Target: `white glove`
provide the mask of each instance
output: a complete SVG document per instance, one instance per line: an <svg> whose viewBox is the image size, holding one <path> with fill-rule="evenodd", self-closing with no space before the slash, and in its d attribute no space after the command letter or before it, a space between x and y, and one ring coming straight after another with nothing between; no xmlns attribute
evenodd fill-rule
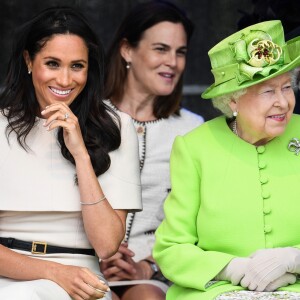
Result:
<svg viewBox="0 0 300 300"><path fill-rule="evenodd" d="M217 280L222 280L231 282L234 285L238 285L245 274L245 272L251 259L249 258L234 258L229 262L227 266L220 271L215 278Z"/></svg>
<svg viewBox="0 0 300 300"><path fill-rule="evenodd" d="M281 287L287 286L296 282L297 278L297 276L293 274L289 273L287 273L285 274L269 284L267 286L264 290L264 292L271 292L276 290Z"/></svg>
<svg viewBox="0 0 300 300"><path fill-rule="evenodd" d="M286 273L299 273L300 269L300 250L296 248L288 247L284 248L280 248L268 249L259 250L250 256L251 257L251 261L248 265L245 275L240 284L244 287L250 290L260 291L264 291L267 286L271 283L278 279Z"/></svg>

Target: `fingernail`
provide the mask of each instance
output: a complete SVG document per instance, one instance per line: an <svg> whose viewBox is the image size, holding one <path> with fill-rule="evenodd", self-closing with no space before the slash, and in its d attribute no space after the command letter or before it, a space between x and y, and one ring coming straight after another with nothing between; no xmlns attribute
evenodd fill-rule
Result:
<svg viewBox="0 0 300 300"><path fill-rule="evenodd" d="M48 122L44 121L43 126L46 126L46 123Z"/></svg>
<svg viewBox="0 0 300 300"><path fill-rule="evenodd" d="M45 110L41 111L41 114L44 114L45 112Z"/></svg>

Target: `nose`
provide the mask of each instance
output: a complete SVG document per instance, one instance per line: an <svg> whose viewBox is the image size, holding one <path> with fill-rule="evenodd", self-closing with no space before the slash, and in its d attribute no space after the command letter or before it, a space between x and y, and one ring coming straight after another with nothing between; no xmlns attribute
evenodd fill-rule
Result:
<svg viewBox="0 0 300 300"><path fill-rule="evenodd" d="M69 87L72 82L72 78L69 69L65 68L62 68L58 74L57 73L56 82L62 87Z"/></svg>
<svg viewBox="0 0 300 300"><path fill-rule="evenodd" d="M289 102L285 94L281 90L279 91L278 92L276 96L276 101L277 105L275 106L277 106L284 109L288 108L289 104Z"/></svg>
<svg viewBox="0 0 300 300"><path fill-rule="evenodd" d="M177 57L176 53L170 51L167 55L166 65L167 65L172 68L175 68L177 65Z"/></svg>

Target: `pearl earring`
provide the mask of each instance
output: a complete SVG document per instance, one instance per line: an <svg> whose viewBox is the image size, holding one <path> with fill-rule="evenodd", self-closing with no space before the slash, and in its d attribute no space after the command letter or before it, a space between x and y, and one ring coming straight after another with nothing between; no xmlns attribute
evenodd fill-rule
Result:
<svg viewBox="0 0 300 300"><path fill-rule="evenodd" d="M28 74L30 75L31 74L31 70L29 68L28 70Z"/></svg>
<svg viewBox="0 0 300 300"><path fill-rule="evenodd" d="M237 117L238 113L237 111L234 111L233 114L234 117Z"/></svg>
<svg viewBox="0 0 300 300"><path fill-rule="evenodd" d="M126 69L130 69L130 62L127 62L126 67Z"/></svg>

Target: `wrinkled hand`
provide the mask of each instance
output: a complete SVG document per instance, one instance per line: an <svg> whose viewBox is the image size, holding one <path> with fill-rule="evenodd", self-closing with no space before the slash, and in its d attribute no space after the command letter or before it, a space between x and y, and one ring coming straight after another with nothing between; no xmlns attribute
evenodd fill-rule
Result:
<svg viewBox="0 0 300 300"><path fill-rule="evenodd" d="M70 296L73 300L83 300L81 299L89 300L93 300L105 297L105 292L109 291L109 287L102 281L93 273L89 269L72 266L64 265L58 265L53 272L53 276L52 280L62 287Z"/></svg>
<svg viewBox="0 0 300 300"><path fill-rule="evenodd" d="M132 258L135 254L128 248L128 244L124 243L119 247L118 252L113 256L111 258L107 259L101 261L101 270L103 274L108 281L131 280L144 279L148 279L152 276L150 268L147 263L143 261L135 262Z"/></svg>
<svg viewBox="0 0 300 300"><path fill-rule="evenodd" d="M242 286L251 290L260 291L264 291L266 287L287 273L299 273L300 269L300 250L296 248L288 247L284 248L265 249L257 251L251 255L251 261L249 264L244 277L241 282L241 286Z"/></svg>
<svg viewBox="0 0 300 300"><path fill-rule="evenodd" d="M82 154L87 152L83 139L80 128L79 123L77 118L66 104L62 103L55 103L46 107L41 113L41 114L47 118L45 121L44 126L50 131L56 128L61 127L63 128L63 133L64 139L66 146L74 158Z"/></svg>
<svg viewBox="0 0 300 300"><path fill-rule="evenodd" d="M251 259L249 258L241 258L237 257L237 258L232 259L229 263L215 278L217 280L223 280L231 282L234 285L238 285L243 277L244 277L246 270Z"/></svg>

